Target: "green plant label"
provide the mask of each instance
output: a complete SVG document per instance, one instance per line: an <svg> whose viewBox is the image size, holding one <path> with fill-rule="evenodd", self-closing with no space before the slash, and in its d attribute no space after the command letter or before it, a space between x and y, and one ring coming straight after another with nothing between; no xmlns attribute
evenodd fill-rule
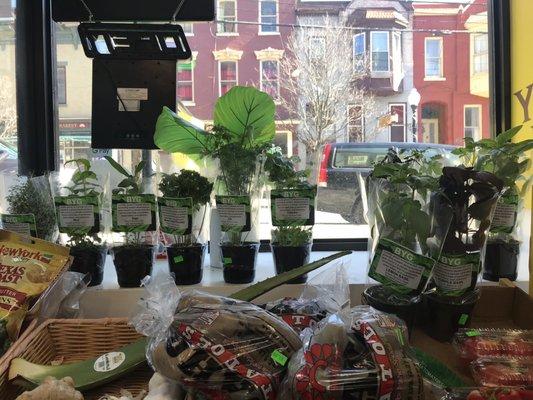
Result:
<svg viewBox="0 0 533 400"><path fill-rule="evenodd" d="M231 265L233 262L231 257L223 257L223 265Z"/></svg>
<svg viewBox="0 0 533 400"><path fill-rule="evenodd" d="M460 326L465 326L468 321L469 315L467 314L462 314L460 317L458 322Z"/></svg>
<svg viewBox="0 0 533 400"><path fill-rule="evenodd" d="M193 203L192 198L176 198L160 197L158 200L158 205L161 230L165 233L173 235L188 235L192 233Z"/></svg>
<svg viewBox="0 0 533 400"><path fill-rule="evenodd" d="M1 214L1 220L3 229L23 235L27 236L36 237L37 235L36 223L34 214Z"/></svg>
<svg viewBox="0 0 533 400"><path fill-rule="evenodd" d="M288 357L286 356L278 350L274 350L271 355L272 360L276 363L282 366L285 366L288 360Z"/></svg>
<svg viewBox="0 0 533 400"><path fill-rule="evenodd" d="M315 207L316 189L291 189L283 190L277 189L271 191L271 200L272 220L273 226L303 226L314 225L315 215Z"/></svg>
<svg viewBox="0 0 533 400"><path fill-rule="evenodd" d="M154 195L147 194L135 195L116 194L112 196L112 210L113 226L112 230L115 232L143 232L156 230L156 199Z"/></svg>
<svg viewBox="0 0 533 400"><path fill-rule="evenodd" d="M98 196L59 196L54 198L58 221L59 231L70 235L91 235L100 232L100 215L99 200Z"/></svg>
<svg viewBox="0 0 533 400"><path fill-rule="evenodd" d="M472 280L476 280L481 268L481 259L479 252L475 253L456 255L442 254L435 266L433 278L439 294L450 296L460 296L467 292L473 283Z"/></svg>
<svg viewBox="0 0 533 400"><path fill-rule="evenodd" d="M183 256L176 256L173 258L173 262L176 264L178 264L183 263L184 259Z"/></svg>
<svg viewBox="0 0 533 400"><path fill-rule="evenodd" d="M471 337L476 337L481 335L481 332L480 332L476 330L466 331L466 336Z"/></svg>
<svg viewBox="0 0 533 400"><path fill-rule="evenodd" d="M430 258L426 257L388 239L382 238L378 243L375 254L370 267L369 274L370 277L397 292L402 294L421 293L425 287L429 278L435 262Z"/></svg>
<svg viewBox="0 0 533 400"><path fill-rule="evenodd" d="M245 232L251 230L251 200L249 196L216 196L216 200L217 208L220 220L221 230L225 232Z"/></svg>
<svg viewBox="0 0 533 400"><path fill-rule="evenodd" d="M501 197L497 203L494 213L490 231L494 233L512 233L517 220L518 208L520 197L514 194L506 194Z"/></svg>

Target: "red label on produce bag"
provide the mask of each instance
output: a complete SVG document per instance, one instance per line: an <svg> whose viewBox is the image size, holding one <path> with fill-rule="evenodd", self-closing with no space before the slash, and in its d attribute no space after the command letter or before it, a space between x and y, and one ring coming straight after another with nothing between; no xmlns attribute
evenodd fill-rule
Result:
<svg viewBox="0 0 533 400"><path fill-rule="evenodd" d="M353 329L361 333L371 350L373 358L380 371L378 375L379 380L378 389L378 399L383 400L392 398L392 394L394 390L395 382L391 359L388 355L385 347L381 339L369 323L362 321L356 321L354 324Z"/></svg>
<svg viewBox="0 0 533 400"><path fill-rule="evenodd" d="M284 321L290 326L294 328L298 331L302 330L309 327L313 327L316 325L317 321L309 316L305 315L289 314L280 315Z"/></svg>
<svg viewBox="0 0 533 400"><path fill-rule="evenodd" d="M276 400L276 394L273 385L272 379L268 376L251 369L241 363L236 355L229 351L221 344L215 344L207 338L199 331L192 327L181 322L178 326L178 332L192 347L204 349L216 359L221 364L225 365L225 367L234 372L243 378L249 381L260 389L266 399L272 400Z"/></svg>

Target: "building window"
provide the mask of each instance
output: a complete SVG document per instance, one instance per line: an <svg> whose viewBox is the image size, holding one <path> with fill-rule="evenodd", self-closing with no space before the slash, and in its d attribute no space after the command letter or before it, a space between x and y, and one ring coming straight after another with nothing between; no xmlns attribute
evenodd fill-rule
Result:
<svg viewBox="0 0 533 400"><path fill-rule="evenodd" d="M477 34L473 36L473 68L474 74L487 73L489 68L488 34Z"/></svg>
<svg viewBox="0 0 533 400"><path fill-rule="evenodd" d="M372 72L386 72L390 71L389 58L389 32L371 32L371 60Z"/></svg>
<svg viewBox="0 0 533 400"><path fill-rule="evenodd" d="M277 0L260 0L260 33L278 33L278 4Z"/></svg>
<svg viewBox="0 0 533 400"><path fill-rule="evenodd" d="M67 103L67 98L66 75L66 65L58 65L57 68L57 90L58 104L61 105L66 105Z"/></svg>
<svg viewBox="0 0 533 400"><path fill-rule="evenodd" d="M182 63L178 62L177 69L177 91L178 99L183 102L188 103L194 103L194 61L186 63Z"/></svg>
<svg viewBox="0 0 533 400"><path fill-rule="evenodd" d="M348 142L364 142L364 120L362 107L359 105L348 105Z"/></svg>
<svg viewBox="0 0 533 400"><path fill-rule="evenodd" d="M187 36L193 36L194 34L194 26L193 22L180 22L180 24L186 35Z"/></svg>
<svg viewBox="0 0 533 400"><path fill-rule="evenodd" d="M279 61L268 60L268 61L260 61L261 73L261 77L260 84L261 90L269 94L273 99L279 99L280 92L279 79Z"/></svg>
<svg viewBox="0 0 533 400"><path fill-rule="evenodd" d="M405 104L389 104L389 112L391 116L390 131L390 142L405 142L406 127L405 120L406 108Z"/></svg>
<svg viewBox="0 0 533 400"><path fill-rule="evenodd" d="M464 137L472 138L476 141L481 139L481 119L482 105L469 105L464 107Z"/></svg>
<svg viewBox="0 0 533 400"><path fill-rule="evenodd" d="M238 82L238 67L236 61L219 61L219 92L220 96L226 94L232 87L237 86Z"/></svg>
<svg viewBox="0 0 533 400"><path fill-rule="evenodd" d="M366 68L365 67L365 63L366 59L365 55L366 51L366 33L355 34L353 43L354 51L353 55L354 65L354 70L357 72L364 72Z"/></svg>
<svg viewBox="0 0 533 400"><path fill-rule="evenodd" d="M222 34L227 33L234 34L232 33L237 33L237 24L233 23L237 21L237 4L236 0L218 0L218 19L222 21L218 25L217 31Z"/></svg>
<svg viewBox="0 0 533 400"><path fill-rule="evenodd" d="M443 71L443 42L442 37L426 37L425 40L425 78L441 78L444 76Z"/></svg>

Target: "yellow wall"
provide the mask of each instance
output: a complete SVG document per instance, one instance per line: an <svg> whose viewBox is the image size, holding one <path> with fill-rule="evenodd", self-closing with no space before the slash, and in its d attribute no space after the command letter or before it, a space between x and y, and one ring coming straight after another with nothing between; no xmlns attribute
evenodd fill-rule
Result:
<svg viewBox="0 0 533 400"><path fill-rule="evenodd" d="M531 21L533 17L533 0L508 0L511 4L511 13L512 73L512 93L521 92L525 100L529 91L528 87L533 84L533 39L533 34L531 28ZM533 85L531 97L528 107L530 121L524 121L524 108L521 104L516 95L513 95L512 102L512 117L513 125L524 125L518 140L533 139ZM533 271L533 258L529 256L530 277ZM531 192L528 198L527 210L531 211ZM533 283L530 278L530 294L533 294ZM533 171L530 168L529 176ZM531 236L533 239L533 230Z"/></svg>

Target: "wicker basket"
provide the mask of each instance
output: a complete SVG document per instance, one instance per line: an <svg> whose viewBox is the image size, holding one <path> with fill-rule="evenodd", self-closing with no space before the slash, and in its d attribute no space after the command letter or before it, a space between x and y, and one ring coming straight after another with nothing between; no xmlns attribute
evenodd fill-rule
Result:
<svg viewBox="0 0 533 400"><path fill-rule="evenodd" d="M128 326L126 319L113 319L85 320L48 320L16 344L8 356L0 365L0 400L13 400L22 393L21 389L9 383L7 378L11 359L19 357L31 362L41 364L49 364L53 361L62 360L65 364L95 358L103 354L132 343L141 337L132 327ZM97 400L104 394L119 395L121 389L125 389L136 395L143 390L147 390L149 380L153 373L149 367L145 366L126 376L102 387L84 393L85 400Z"/></svg>

